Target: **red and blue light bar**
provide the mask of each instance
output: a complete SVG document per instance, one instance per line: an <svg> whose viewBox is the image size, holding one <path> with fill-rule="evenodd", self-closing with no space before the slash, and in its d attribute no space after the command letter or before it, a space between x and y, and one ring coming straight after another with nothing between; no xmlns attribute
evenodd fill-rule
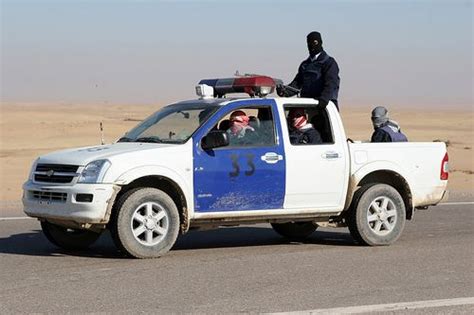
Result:
<svg viewBox="0 0 474 315"><path fill-rule="evenodd" d="M240 77L233 78L211 79L205 79L200 81L199 84L204 84L210 86L214 89L214 96L221 97L227 94L232 93L245 93L252 97L256 96L263 97L271 93L275 90L276 83L274 79L270 77L266 76L254 75L248 75Z"/></svg>

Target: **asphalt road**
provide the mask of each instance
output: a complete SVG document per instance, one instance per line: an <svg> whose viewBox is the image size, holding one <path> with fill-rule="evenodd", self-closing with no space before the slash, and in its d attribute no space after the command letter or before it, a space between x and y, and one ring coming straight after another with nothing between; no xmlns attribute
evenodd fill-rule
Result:
<svg viewBox="0 0 474 315"><path fill-rule="evenodd" d="M0 220L0 314L15 313L114 312L129 313L136 312L157 313L285 312L444 299L451 301L458 298L474 298L474 204L436 206L427 211L418 211L413 221L408 222L402 237L394 245L387 247L363 247L355 244L346 229L319 229L305 243L291 243L278 236L268 225L247 226L189 233L180 239L172 251L160 259L142 260L124 258L116 251L107 233L90 250L82 252L65 252L48 243L35 220ZM411 311L407 308L392 312L420 314L474 313L472 303L454 306L421 307Z"/></svg>

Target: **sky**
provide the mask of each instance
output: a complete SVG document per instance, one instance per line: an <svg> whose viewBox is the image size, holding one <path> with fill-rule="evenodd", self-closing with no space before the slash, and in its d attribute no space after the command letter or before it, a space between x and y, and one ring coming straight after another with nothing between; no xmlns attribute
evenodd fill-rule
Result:
<svg viewBox="0 0 474 315"><path fill-rule="evenodd" d="M28 102L120 104L134 104L167 103L195 97L194 86L203 78L231 77L237 70L241 73L257 73L279 78L288 83L292 80L301 61L307 58L306 35L313 30L322 32L324 49L339 63L341 83L339 98L340 106L373 105L421 107L473 107L473 1L454 0L450 1L284 1L113 1L109 0L81 1L45 1L1 0L1 85L0 96L2 102Z"/></svg>

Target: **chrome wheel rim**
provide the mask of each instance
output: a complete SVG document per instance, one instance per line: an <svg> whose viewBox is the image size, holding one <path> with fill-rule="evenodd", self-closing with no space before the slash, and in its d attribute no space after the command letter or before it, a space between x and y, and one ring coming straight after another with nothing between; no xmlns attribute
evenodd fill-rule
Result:
<svg viewBox="0 0 474 315"><path fill-rule="evenodd" d="M161 242L167 235L169 228L169 218L167 213L161 205L155 202L147 202L138 206L134 211L131 220L131 230L136 241L145 246L153 246Z"/></svg>
<svg viewBox="0 0 474 315"><path fill-rule="evenodd" d="M388 234L393 231L397 222L398 217L396 207L393 201L389 198L385 196L381 196L373 200L369 206L367 212L367 221L370 228L374 233L380 236L384 236Z"/></svg>

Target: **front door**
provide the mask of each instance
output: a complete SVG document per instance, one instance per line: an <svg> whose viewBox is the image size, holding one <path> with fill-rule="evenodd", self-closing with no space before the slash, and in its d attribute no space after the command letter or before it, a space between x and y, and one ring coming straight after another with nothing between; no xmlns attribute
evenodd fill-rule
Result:
<svg viewBox="0 0 474 315"><path fill-rule="evenodd" d="M194 138L194 193L195 211L202 212L237 211L271 209L282 209L285 195L285 162L283 144L279 142L281 131L276 105L273 100L248 100L233 102L225 106L204 125ZM200 145L202 138L211 130L218 128L226 131L230 139L230 146L204 151ZM245 127L246 131L244 135L238 134L237 129L243 125L232 128L235 121L231 121L232 112L241 111L249 121Z"/></svg>

